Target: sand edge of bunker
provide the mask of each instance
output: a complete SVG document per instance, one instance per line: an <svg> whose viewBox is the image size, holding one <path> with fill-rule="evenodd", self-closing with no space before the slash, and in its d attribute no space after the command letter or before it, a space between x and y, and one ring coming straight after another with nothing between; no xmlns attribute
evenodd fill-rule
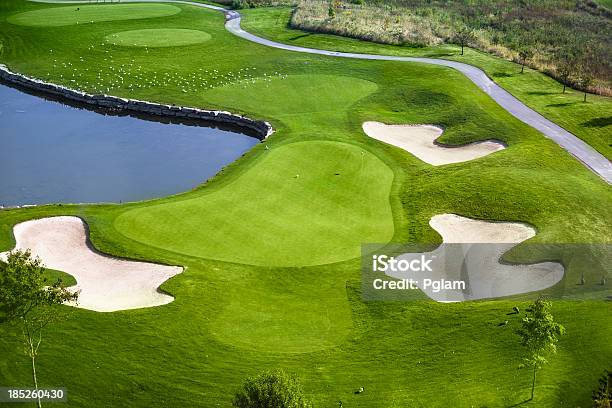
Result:
<svg viewBox="0 0 612 408"><path fill-rule="evenodd" d="M484 157L506 148L505 144L498 140L490 139L457 146L442 144L436 141L443 134L443 129L437 126L412 124L400 125L388 125L384 123L373 121L367 121L362 123L362 129L367 136L380 141L400 148L412 154L422 161L435 166L464 162Z"/></svg>
<svg viewBox="0 0 612 408"><path fill-rule="evenodd" d="M478 220L453 214L439 214L430 218L429 225L441 235L444 244L434 250L425 254L432 259L432 270L427 277L411 271L401 272L394 271L386 275L396 278L416 280L419 288L429 297L438 302L454 302L471 300L492 299L540 291L552 287L563 279L565 272L564 266L558 262L544 262L524 264L505 263L502 258L511 249L536 235L535 229L529 225L517 222L491 221ZM427 287L425 279L450 282L464 282L465 287L450 287L446 290L437 291L432 287ZM397 257L408 261L423 255L423 253L406 253Z"/></svg>
<svg viewBox="0 0 612 408"><path fill-rule="evenodd" d="M109 312L165 305L173 301L174 297L162 292L158 287L169 279L183 272L183 267L165 265L116 257L105 254L95 249L89 239L89 228L83 219L73 216L55 216L26 221L16 224L13 228L16 244L14 249L23 250L29 249L34 257L39 257L46 267L65 272L75 277L77 285L70 288L80 292L77 307L100 312ZM0 253L0 259L5 259L8 252Z"/></svg>

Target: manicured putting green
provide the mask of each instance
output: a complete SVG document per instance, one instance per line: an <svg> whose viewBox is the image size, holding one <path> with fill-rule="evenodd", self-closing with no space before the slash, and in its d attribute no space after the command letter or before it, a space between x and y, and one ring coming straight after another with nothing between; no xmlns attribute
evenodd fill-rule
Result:
<svg viewBox="0 0 612 408"><path fill-rule="evenodd" d="M198 257L265 266L305 266L332 263L360 256L360 244L367 242L388 242L395 232L389 198L393 174L392 170L374 155L353 145L327 141L312 141L288 144L268 151L245 173L236 180L219 191L195 198L138 208L124 213L115 220L115 228L129 238L153 246ZM283 205L279 205L279 197L283 197Z"/></svg>
<svg viewBox="0 0 612 408"><path fill-rule="evenodd" d="M109 21L142 19L169 16L177 14L181 12L180 8L172 5L162 4L118 4L96 5L84 5L77 4L67 7L59 7L47 8L16 14L8 17L7 21L13 24L25 26L40 27L67 26L67 25L92 23Z"/></svg>
<svg viewBox="0 0 612 408"><path fill-rule="evenodd" d="M211 35L203 31L186 29L144 29L140 30L134 30L119 32L106 36L106 41L115 45L141 47L166 47L190 45L204 42L211 39Z"/></svg>

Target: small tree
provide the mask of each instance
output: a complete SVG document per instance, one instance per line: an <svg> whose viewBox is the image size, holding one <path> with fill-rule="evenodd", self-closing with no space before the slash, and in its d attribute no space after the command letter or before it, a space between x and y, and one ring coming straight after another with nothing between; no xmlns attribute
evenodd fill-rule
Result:
<svg viewBox="0 0 612 408"><path fill-rule="evenodd" d="M305 398L301 385L296 377L288 375L282 370L267 371L255 377L247 379L242 388L235 396L233 402L233 406L237 408L311 408L312 404Z"/></svg>
<svg viewBox="0 0 612 408"><path fill-rule="evenodd" d="M533 52L530 47L524 46L519 50L519 57L521 64L522 68L521 69L521 73L525 72L524 71L525 66L528 60L532 58L533 54Z"/></svg>
<svg viewBox="0 0 612 408"><path fill-rule="evenodd" d="M475 39L475 35L473 30L466 25L455 32L454 41L461 46L461 55L464 55L464 47L466 46Z"/></svg>
<svg viewBox="0 0 612 408"><path fill-rule="evenodd" d="M583 102L586 102L587 98L588 91L588 87L593 83L593 76L588 62L584 62L578 65L579 70L578 79L578 83L584 92Z"/></svg>
<svg viewBox="0 0 612 408"><path fill-rule="evenodd" d="M573 72L574 68L573 63L568 59L563 59L558 62L557 70L559 77L561 80L563 85L563 89L562 93L565 93L567 84Z"/></svg>
<svg viewBox="0 0 612 408"><path fill-rule="evenodd" d="M551 303L540 298L527 310L528 315L522 319L521 328L517 331L521 338L521 343L526 349L526 356L521 367L529 367L533 369L532 385L531 392L531 400L533 400L536 380L536 374L537 370L547 363L546 356L549 353L556 353L556 346L559 336L564 334L565 330L563 326L555 322L551 313Z"/></svg>
<svg viewBox="0 0 612 408"><path fill-rule="evenodd" d="M51 284L48 283L43 274L45 269L39 258L33 259L29 251L15 251L8 254L6 263L0 261L0 322L18 322L22 328L25 347L25 352L31 360L33 382L36 389L38 389L38 380L36 370L36 360L42 340L43 328L62 317L61 311L56 306L68 301L76 301L79 294L71 292L65 288L61 280ZM38 399L38 406L42 405Z"/></svg>
<svg viewBox="0 0 612 408"><path fill-rule="evenodd" d="M329 3L328 12L328 16L330 19L334 19L336 14L334 3L335 2L331 1Z"/></svg>
<svg viewBox="0 0 612 408"><path fill-rule="evenodd" d="M600 378L599 383L597 390L593 392L593 398L592 396L593 404L594 408L612 408L612 371L606 371L602 377Z"/></svg>

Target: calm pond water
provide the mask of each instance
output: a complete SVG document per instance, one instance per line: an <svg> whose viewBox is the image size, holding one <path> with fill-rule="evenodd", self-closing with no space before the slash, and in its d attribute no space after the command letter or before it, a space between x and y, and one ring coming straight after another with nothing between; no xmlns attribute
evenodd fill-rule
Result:
<svg viewBox="0 0 612 408"><path fill-rule="evenodd" d="M140 200L164 196L188 190L202 183L258 143L257 139L234 130L181 124L167 124L130 116L115 116L83 109L32 95L0 84L0 206L10 206L28 204L114 202Z"/></svg>

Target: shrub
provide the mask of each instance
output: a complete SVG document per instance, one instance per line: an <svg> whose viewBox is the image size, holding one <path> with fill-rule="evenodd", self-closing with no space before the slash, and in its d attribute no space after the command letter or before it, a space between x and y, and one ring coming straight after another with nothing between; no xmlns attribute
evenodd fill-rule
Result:
<svg viewBox="0 0 612 408"><path fill-rule="evenodd" d="M594 408L612 408L612 371L606 371L600 379L598 388L594 391L592 399Z"/></svg>
<svg viewBox="0 0 612 408"><path fill-rule="evenodd" d="M231 4L231 8L235 10L243 9L244 7L242 0L232 0Z"/></svg>
<svg viewBox="0 0 612 408"><path fill-rule="evenodd" d="M267 371L255 377L248 378L243 385L241 390L235 396L233 402L233 406L237 408L311 408L312 404L306 399L300 384L297 378L286 373L282 370Z"/></svg>

